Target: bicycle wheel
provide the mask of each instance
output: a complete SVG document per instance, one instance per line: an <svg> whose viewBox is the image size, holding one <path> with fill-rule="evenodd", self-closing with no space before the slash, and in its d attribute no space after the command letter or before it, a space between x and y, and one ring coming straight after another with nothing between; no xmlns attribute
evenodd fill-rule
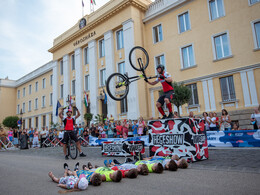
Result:
<svg viewBox="0 0 260 195"><path fill-rule="evenodd" d="M111 98L117 101L123 100L127 95L129 91L129 82L128 80L123 74L119 73L112 73L108 78L106 84L106 88L108 93Z"/></svg>
<svg viewBox="0 0 260 195"><path fill-rule="evenodd" d="M72 159L76 159L78 154L78 150L76 144L77 143L73 140L69 140L68 145L68 153Z"/></svg>
<svg viewBox="0 0 260 195"><path fill-rule="evenodd" d="M145 70L147 67L149 63L149 57L147 52L144 48L140 46L137 46L132 48L129 54L129 60L130 64L135 70L140 71Z"/></svg>

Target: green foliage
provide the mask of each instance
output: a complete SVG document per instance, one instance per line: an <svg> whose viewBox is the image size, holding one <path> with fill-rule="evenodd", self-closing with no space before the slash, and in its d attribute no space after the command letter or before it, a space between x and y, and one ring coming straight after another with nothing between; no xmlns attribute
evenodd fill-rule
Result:
<svg viewBox="0 0 260 195"><path fill-rule="evenodd" d="M9 116L5 118L2 123L3 123L3 125L10 128L10 127L13 128L17 128L17 121L20 119L16 116Z"/></svg>
<svg viewBox="0 0 260 195"><path fill-rule="evenodd" d="M84 115L84 119L88 122L92 120L93 116L93 114L91 113L85 113Z"/></svg>
<svg viewBox="0 0 260 195"><path fill-rule="evenodd" d="M103 123L104 119L104 116L99 114L98 113L95 117L94 121L97 125L99 123Z"/></svg>
<svg viewBox="0 0 260 195"><path fill-rule="evenodd" d="M50 122L51 128L56 129L59 127L59 123Z"/></svg>
<svg viewBox="0 0 260 195"><path fill-rule="evenodd" d="M175 94L173 98L172 103L174 103L174 104L178 109L178 115L179 113L179 107L189 102L191 97L192 93L190 89L191 88L189 88L182 83L180 83L174 82L173 85Z"/></svg>

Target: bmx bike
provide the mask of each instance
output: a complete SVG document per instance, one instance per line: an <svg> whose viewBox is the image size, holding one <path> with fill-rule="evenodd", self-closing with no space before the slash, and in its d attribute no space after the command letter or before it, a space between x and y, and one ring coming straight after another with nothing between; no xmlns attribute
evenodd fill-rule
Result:
<svg viewBox="0 0 260 195"><path fill-rule="evenodd" d="M127 97L129 91L129 87L131 83L140 79L144 78L144 80L155 78L158 76L155 76L147 77L145 73L145 69L148 67L149 61L149 57L147 51L142 47L138 46L131 48L129 55L129 61L132 68L136 70L141 72L142 74L137 76L129 77L127 73L123 74L117 72L110 75L107 80L106 84L106 88L109 95L113 100L120 101Z"/></svg>

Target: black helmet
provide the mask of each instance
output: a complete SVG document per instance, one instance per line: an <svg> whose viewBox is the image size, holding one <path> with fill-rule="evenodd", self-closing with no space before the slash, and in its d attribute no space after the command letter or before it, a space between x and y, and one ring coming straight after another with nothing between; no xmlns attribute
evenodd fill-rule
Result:
<svg viewBox="0 0 260 195"><path fill-rule="evenodd" d="M165 67L163 65L159 64L158 66L157 64L156 71L158 68L162 68L161 69L163 72Z"/></svg>

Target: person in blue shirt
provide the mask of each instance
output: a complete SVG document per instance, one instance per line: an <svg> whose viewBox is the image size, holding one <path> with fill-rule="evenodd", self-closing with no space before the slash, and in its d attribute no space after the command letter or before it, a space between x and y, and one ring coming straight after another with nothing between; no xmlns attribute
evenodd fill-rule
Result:
<svg viewBox="0 0 260 195"><path fill-rule="evenodd" d="M138 126L136 121L134 121L134 125L132 127L133 132L133 136L136 137L138 136L138 134L137 130Z"/></svg>
<svg viewBox="0 0 260 195"><path fill-rule="evenodd" d="M32 127L31 130L29 132L29 144L31 148L32 146L33 139L34 137L34 132L35 132Z"/></svg>

